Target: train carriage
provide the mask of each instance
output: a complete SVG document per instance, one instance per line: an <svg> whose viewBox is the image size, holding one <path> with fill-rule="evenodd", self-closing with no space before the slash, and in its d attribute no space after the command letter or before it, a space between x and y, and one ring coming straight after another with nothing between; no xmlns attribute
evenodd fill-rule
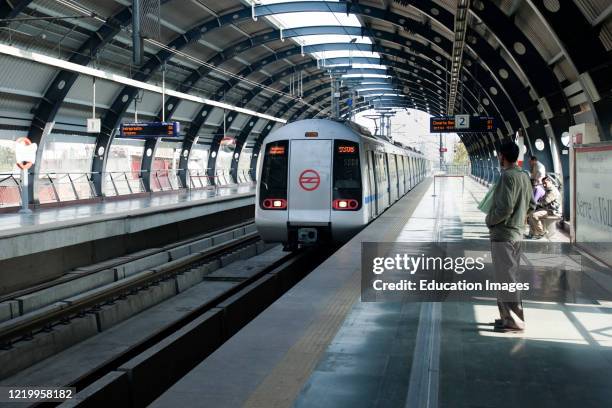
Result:
<svg viewBox="0 0 612 408"><path fill-rule="evenodd" d="M258 163L256 205L256 225L263 239L269 242L281 242L290 250L299 246L323 242L342 242L347 240L415 186L424 178L428 166L422 154L404 146L371 135L367 129L350 122L342 122L324 119L308 119L287 124L269 135L262 146L262 155Z"/></svg>

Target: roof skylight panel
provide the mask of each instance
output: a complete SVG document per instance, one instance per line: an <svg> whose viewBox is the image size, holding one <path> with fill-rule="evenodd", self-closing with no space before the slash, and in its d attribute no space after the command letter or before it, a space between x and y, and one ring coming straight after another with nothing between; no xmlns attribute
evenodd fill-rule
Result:
<svg viewBox="0 0 612 408"><path fill-rule="evenodd" d="M331 46L326 50L324 44L372 44L372 38L352 35L346 29L346 34L314 34L294 37L290 39L304 47L311 47L307 52L319 61L318 66L322 68L342 67L349 66L349 74L342 75L342 79L353 83L349 86L362 86L357 83L368 79L387 80L391 77L386 74L387 67L379 63L382 59L379 53L370 51L369 47L358 47L361 49L344 49L338 50L339 46ZM344 27L363 27L355 14L335 13L330 10L329 12L298 12L277 14L265 17L272 23L282 30L296 28L333 26ZM261 0L256 3L264 5L291 2L300 0ZM352 34L356 30L351 30Z"/></svg>

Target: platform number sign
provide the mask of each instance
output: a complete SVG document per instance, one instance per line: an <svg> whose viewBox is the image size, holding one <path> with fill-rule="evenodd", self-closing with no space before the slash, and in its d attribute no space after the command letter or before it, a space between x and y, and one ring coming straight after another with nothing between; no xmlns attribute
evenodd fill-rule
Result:
<svg viewBox="0 0 612 408"><path fill-rule="evenodd" d="M458 129L469 129L470 127L470 115L455 115L455 128Z"/></svg>

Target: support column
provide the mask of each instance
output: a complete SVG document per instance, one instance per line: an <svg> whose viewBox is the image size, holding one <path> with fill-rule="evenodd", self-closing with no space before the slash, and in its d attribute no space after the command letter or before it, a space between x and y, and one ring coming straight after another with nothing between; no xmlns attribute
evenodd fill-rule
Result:
<svg viewBox="0 0 612 408"><path fill-rule="evenodd" d="M442 150L443 144L442 133L439 133L439 167L442 171L444 158Z"/></svg>
<svg viewBox="0 0 612 408"><path fill-rule="evenodd" d="M151 192L152 169L156 154L156 151L159 144L159 138L148 138L145 142L141 163L141 172L140 176L142 179L143 185L146 192ZM146 155L150 148L151 153L150 155Z"/></svg>
<svg viewBox="0 0 612 408"><path fill-rule="evenodd" d="M341 97L340 88L340 81L336 78L332 77L331 88L331 95L332 113L332 117L336 119L340 118L340 95Z"/></svg>

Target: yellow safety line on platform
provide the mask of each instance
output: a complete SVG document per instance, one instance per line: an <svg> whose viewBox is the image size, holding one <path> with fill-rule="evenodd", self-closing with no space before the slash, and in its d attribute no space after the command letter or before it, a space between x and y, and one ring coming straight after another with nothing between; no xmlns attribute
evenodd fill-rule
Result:
<svg viewBox="0 0 612 408"><path fill-rule="evenodd" d="M243 406L247 408L277 408L293 406L295 400L325 351L345 320L347 315L360 295L361 272L358 266L345 285L331 298L326 306L310 325L300 340L291 347L282 359L255 390ZM417 194L409 204L402 215L403 222L394 223L394 227L389 229L382 242L390 242L397 237L430 187L431 179L427 178L409 194L413 193ZM384 213L378 220L384 219ZM392 206L388 211L394 211Z"/></svg>

